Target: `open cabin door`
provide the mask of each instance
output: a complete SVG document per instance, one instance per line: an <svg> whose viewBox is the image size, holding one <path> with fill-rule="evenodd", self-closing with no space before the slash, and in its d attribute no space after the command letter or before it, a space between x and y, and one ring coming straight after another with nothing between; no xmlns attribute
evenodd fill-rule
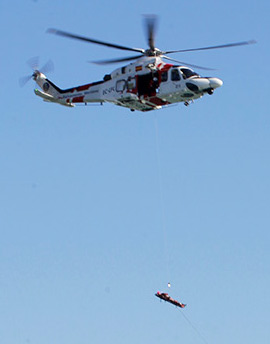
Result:
<svg viewBox="0 0 270 344"><path fill-rule="evenodd" d="M137 89L138 95L139 97L143 96L147 97L156 96L157 90L159 86L159 80L158 73L156 72L152 72L145 74L141 75L137 75Z"/></svg>

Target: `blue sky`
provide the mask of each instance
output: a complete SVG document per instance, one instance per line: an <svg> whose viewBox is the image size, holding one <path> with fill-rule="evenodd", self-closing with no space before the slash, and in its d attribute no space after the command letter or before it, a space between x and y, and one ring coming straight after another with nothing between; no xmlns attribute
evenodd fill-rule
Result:
<svg viewBox="0 0 270 344"><path fill-rule="evenodd" d="M1 40L0 65L1 92L0 143L0 343L10 344L137 343L203 343L202 335L208 343L269 343L270 271L269 235L270 169L269 65L269 2L218 1L146 1L100 1L94 2L58 1L0 1ZM35 85L31 80L23 89L18 86L18 79L31 72L25 61L34 56L40 56L41 65L51 58L56 69L47 76L60 87L64 88L102 79L103 75L113 70L114 66L93 66L86 61L124 56L121 51L70 40L46 34L47 28L53 27L103 40L135 47L146 47L142 19L144 13L155 13L160 17L156 42L159 49L180 49L254 39L259 43L246 47L175 55L179 60L218 69L208 74L221 78L225 84L211 96L206 96L187 108L182 105L144 114L107 104L101 107L78 107L71 109L43 102L32 93ZM158 301L153 294L158 290L169 291L172 296L188 305L183 312L199 332L201 337L175 307Z"/></svg>

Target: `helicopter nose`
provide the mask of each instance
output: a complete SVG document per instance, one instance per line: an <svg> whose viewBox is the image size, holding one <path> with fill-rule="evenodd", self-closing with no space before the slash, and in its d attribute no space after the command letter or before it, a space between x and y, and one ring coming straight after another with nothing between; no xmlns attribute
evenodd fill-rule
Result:
<svg viewBox="0 0 270 344"><path fill-rule="evenodd" d="M217 78L209 78L210 87L214 89L222 86L223 85L223 81L221 79Z"/></svg>
<svg viewBox="0 0 270 344"><path fill-rule="evenodd" d="M188 82L186 84L187 88L193 92L200 92L205 89L209 88L209 80L208 80L205 78L196 78L192 79Z"/></svg>
<svg viewBox="0 0 270 344"><path fill-rule="evenodd" d="M215 89L221 86L222 86L223 82L220 79L212 77L208 78L204 78L200 77L199 78L195 78L191 79L186 83L186 87L191 91L195 93L206 92L207 92L210 94L212 94L214 90Z"/></svg>

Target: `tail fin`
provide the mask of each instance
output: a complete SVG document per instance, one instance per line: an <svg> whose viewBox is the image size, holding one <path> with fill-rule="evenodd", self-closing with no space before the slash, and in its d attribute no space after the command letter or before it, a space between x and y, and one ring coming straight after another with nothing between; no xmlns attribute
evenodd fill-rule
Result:
<svg viewBox="0 0 270 344"><path fill-rule="evenodd" d="M33 73L33 78L42 90L47 94L57 99L60 94L60 89L56 86L48 79L46 77L44 74L37 70Z"/></svg>
<svg viewBox="0 0 270 344"><path fill-rule="evenodd" d="M48 79L46 77L44 74L37 70L33 73L33 78L41 89L42 90L36 89L34 90L35 94L40 97L43 98L44 101L49 102L57 103L61 105L72 107L76 106L68 100L70 99L66 99L61 95L64 91L55 85Z"/></svg>

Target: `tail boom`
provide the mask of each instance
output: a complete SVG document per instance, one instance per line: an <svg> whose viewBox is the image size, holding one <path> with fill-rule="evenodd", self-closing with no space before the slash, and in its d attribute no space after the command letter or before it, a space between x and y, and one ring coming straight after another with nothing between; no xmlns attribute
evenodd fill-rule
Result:
<svg viewBox="0 0 270 344"><path fill-rule="evenodd" d="M90 103L98 102L102 102L105 100L100 99L100 86L105 81L101 81L79 86L67 89L61 89L48 79L47 79L45 75L37 71L36 71L34 75L34 79L37 83L41 90L37 89L34 90L35 94L43 99L44 101L56 103L70 107L74 107L76 103L85 103L92 102Z"/></svg>

